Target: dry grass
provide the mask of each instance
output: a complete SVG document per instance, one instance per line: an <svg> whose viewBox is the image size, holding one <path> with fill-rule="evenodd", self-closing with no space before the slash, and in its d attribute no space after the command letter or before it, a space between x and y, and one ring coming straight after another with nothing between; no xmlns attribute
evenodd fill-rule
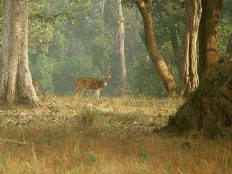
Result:
<svg viewBox="0 0 232 174"><path fill-rule="evenodd" d="M148 174L152 173L161 174L214 174L229 174L232 170L232 142L229 140L215 140L197 139L182 137L177 137L146 131L148 129L165 125L169 114L173 114L182 102L178 100L145 98L104 98L97 100L90 98L86 98L80 99L73 97L43 96L43 100L45 104L42 108L30 108L18 106L11 110L5 110L1 107L0 156L0 173L13 174L23 173L74 174L82 173L93 174L141 174L139 173Z"/></svg>

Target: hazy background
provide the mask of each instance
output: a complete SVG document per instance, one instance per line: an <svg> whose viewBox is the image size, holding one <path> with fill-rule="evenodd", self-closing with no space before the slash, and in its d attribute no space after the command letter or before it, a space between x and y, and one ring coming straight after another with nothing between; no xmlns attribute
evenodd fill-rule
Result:
<svg viewBox="0 0 232 174"><path fill-rule="evenodd" d="M103 10L102 5L102 1L97 1L92 3L88 3L80 1L60 0L38 0L29 2L29 55L30 67L33 78L39 81L40 89L47 92L61 94L75 94L75 81L82 76L86 76L100 78L104 72L107 65L111 65L111 70L112 78L109 84L102 92L103 95L118 95L121 89L119 59L116 36L118 30L117 15L117 5L114 0L107 0ZM145 95L160 96L165 95L165 90L160 79L157 75L149 58L144 44L143 33L143 24L139 13L135 7L129 9L124 8L125 26L125 53L127 69L127 77L131 94L136 95ZM153 3L154 11L154 25L158 46L164 58L178 82L179 75L177 67L182 55L184 34L185 19L184 6L182 2L174 3L170 0L162 1L157 0ZM227 37L232 30L232 3L226 0L223 18L222 18L219 31L219 48L220 52L224 52L227 41ZM178 50L176 50L172 42L171 32L175 34L178 42ZM174 51L178 51L178 57Z"/></svg>

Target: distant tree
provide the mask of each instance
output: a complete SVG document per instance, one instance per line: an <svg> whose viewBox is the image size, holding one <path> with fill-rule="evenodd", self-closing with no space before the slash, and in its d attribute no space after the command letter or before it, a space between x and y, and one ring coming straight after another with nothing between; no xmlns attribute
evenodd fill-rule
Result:
<svg viewBox="0 0 232 174"><path fill-rule="evenodd" d="M104 18L104 12L106 1L107 0L102 0L101 9L101 13Z"/></svg>
<svg viewBox="0 0 232 174"><path fill-rule="evenodd" d="M178 74L178 80L181 85L183 82L183 70L182 61L183 57L182 53L181 42L179 41L179 37L176 29L174 28L176 27L169 27L170 37L172 48L174 55L174 62L177 68Z"/></svg>
<svg viewBox="0 0 232 174"><path fill-rule="evenodd" d="M184 39L183 35L185 26L184 20L185 22L184 4L182 0L154 0L156 1L152 1L153 15L153 20L154 18L156 28L155 29L156 34L157 42L160 48L161 53L164 57L166 62L169 61L167 62L171 65L171 69L173 72L173 76L176 76L177 81L176 82L181 86L183 83L183 68L182 64L183 56ZM171 46L171 50L167 50L167 46L170 44Z"/></svg>
<svg viewBox="0 0 232 174"><path fill-rule="evenodd" d="M39 103L39 99L34 88L32 84L32 79L28 64L28 0L8 0L4 2L4 8L3 19L2 51L0 79L0 98L5 102L9 104L13 104L16 102L24 103L28 103L33 105L37 105Z"/></svg>
<svg viewBox="0 0 232 174"><path fill-rule="evenodd" d="M116 35L118 50L119 54L120 66L120 80L122 85L121 94L124 95L128 92L128 83L126 73L126 64L124 43L125 37L125 21L123 13L122 4L122 0L117 0L117 4L118 8L117 7L118 26L119 24L118 28L117 37Z"/></svg>
<svg viewBox="0 0 232 174"><path fill-rule="evenodd" d="M232 33L231 33L228 39L227 50L226 48L226 53L231 54L232 52Z"/></svg>

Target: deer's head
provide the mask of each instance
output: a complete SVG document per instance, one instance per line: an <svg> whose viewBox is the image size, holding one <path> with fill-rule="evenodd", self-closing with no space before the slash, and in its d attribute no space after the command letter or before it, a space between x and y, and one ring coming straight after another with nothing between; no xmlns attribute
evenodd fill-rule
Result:
<svg viewBox="0 0 232 174"><path fill-rule="evenodd" d="M110 73L110 67L109 65L106 69L105 74L102 76L103 80L103 81L108 82L111 78L112 77Z"/></svg>

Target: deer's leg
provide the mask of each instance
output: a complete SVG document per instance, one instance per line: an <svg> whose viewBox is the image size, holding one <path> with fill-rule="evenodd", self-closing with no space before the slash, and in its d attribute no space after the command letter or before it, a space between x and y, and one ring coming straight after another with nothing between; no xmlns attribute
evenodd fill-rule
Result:
<svg viewBox="0 0 232 174"><path fill-rule="evenodd" d="M81 92L80 96L82 97L84 90L81 90Z"/></svg>
<svg viewBox="0 0 232 174"><path fill-rule="evenodd" d="M100 90L96 90L96 96L98 100L100 96Z"/></svg>
<svg viewBox="0 0 232 174"><path fill-rule="evenodd" d="M79 90L77 86L76 88L76 95L80 94L79 93Z"/></svg>
<svg viewBox="0 0 232 174"><path fill-rule="evenodd" d="M78 89L77 87L77 95L82 97L83 91L84 90L80 88Z"/></svg>

